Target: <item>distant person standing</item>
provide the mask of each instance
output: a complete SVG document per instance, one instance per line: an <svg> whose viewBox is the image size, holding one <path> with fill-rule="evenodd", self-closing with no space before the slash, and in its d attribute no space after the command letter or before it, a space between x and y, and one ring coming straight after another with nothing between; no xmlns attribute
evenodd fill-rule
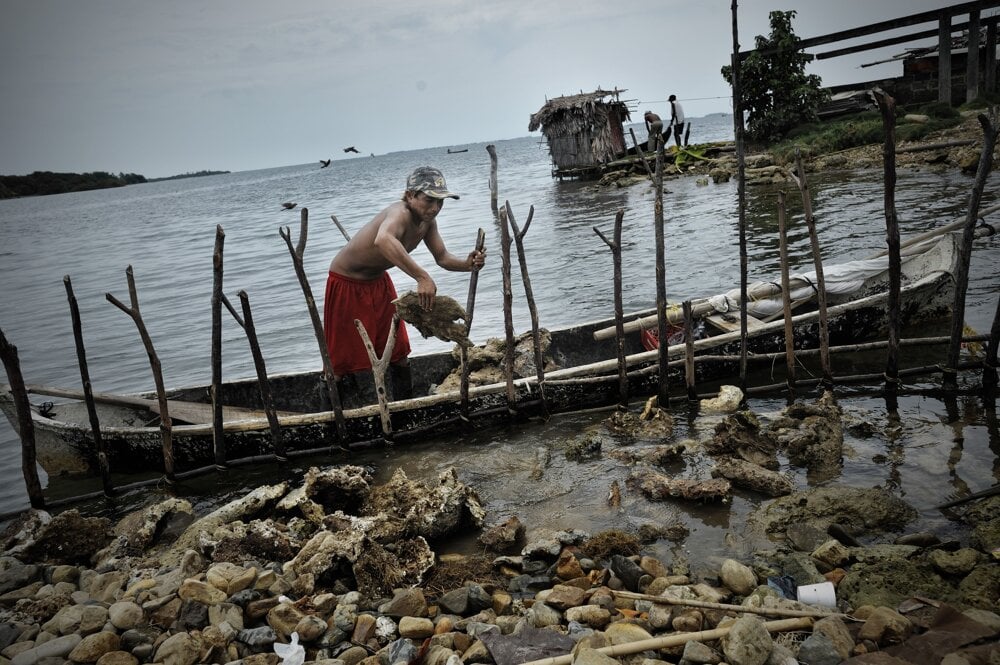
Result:
<svg viewBox="0 0 1000 665"><path fill-rule="evenodd" d="M644 115L645 124L648 134L647 150L653 150L657 149L663 130L663 124L661 118L656 114L651 111L647 110Z"/></svg>
<svg viewBox="0 0 1000 665"><path fill-rule="evenodd" d="M678 148L682 147L682 141L685 125L685 118L683 109L681 103L676 100L676 96L672 94L668 97L671 107L671 114L670 127L672 128L676 144Z"/></svg>

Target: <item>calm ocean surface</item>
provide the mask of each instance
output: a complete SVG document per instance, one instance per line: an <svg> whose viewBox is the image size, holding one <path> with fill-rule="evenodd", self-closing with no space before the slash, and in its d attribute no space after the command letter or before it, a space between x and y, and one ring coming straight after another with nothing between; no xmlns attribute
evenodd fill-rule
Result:
<svg viewBox="0 0 1000 665"><path fill-rule="evenodd" d="M402 193L406 176L415 166L439 166L461 201L447 200L438 222L449 251L462 256L473 247L478 227L487 230L488 263L480 276L472 337L477 342L503 334L499 231L490 213L490 159L482 143L345 159L320 170L317 160L300 165L64 195L0 201L0 327L18 349L26 382L78 388L80 380L63 277L70 276L79 304L94 390L106 392L150 390L153 385L147 358L133 321L104 298L107 292L128 304L126 266L133 268L141 310L158 353L168 387L209 382L212 258L217 224L225 230L225 291L234 304L238 290L247 290L269 373L316 369L320 363L314 334L288 251L277 230L287 225L297 243L301 207L310 209L305 264L317 304L321 306L328 263L345 241L329 217L334 213L351 234ZM624 285L626 310L650 306L655 300L653 190L645 184L620 189L552 179L548 150L539 136L497 141L499 198L509 202L522 229L532 205L535 213L524 245L541 324L550 328L613 314L611 254L592 226L610 235L617 210L624 210ZM693 176L667 180L663 206L667 223L667 293L672 299L711 294L739 284L736 183L699 185ZM860 258L885 247L881 170L809 175L820 238L826 258ZM905 237L963 216L973 179L956 173L900 172L896 201ZM775 186L748 188L748 247L751 279L778 275ZM994 238L976 246L967 309L968 324L987 331L996 305L1000 243ZM533 428L483 435L494 457L487 463L468 452L471 469L538 450L555 429L583 426L571 417ZM0 423L0 512L27 507L17 438L5 417ZM252 377L254 372L243 331L224 313L224 378ZM465 302L469 275L440 270L422 246L413 255L431 270L440 292ZM974 418L969 428L980 428L985 464L968 464L972 489L997 482L991 475L1000 445ZM464 463L439 445L399 462L410 474L433 473L438 466ZM691 142L732 139L732 124L728 115L694 119ZM809 243L804 223L789 232L793 265L807 264ZM530 320L516 266L514 288L516 332L530 328ZM501 479L483 480L469 470L466 480L480 481L500 512L514 510L500 491ZM410 330L415 354L450 347ZM945 409L921 400L913 408L928 417L933 431ZM573 511L541 504L556 519L573 522ZM413 287L411 279L397 270L393 275L400 293ZM798 191L788 191L794 221L801 221ZM996 202L994 175L981 207ZM861 485L879 484L859 468ZM299 203L295 211L282 210L284 200ZM449 147L469 151L447 155Z"/></svg>

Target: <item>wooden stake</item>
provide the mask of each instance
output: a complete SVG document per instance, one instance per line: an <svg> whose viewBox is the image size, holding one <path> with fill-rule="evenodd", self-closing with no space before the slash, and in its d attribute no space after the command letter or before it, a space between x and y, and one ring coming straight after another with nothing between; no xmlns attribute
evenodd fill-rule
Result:
<svg viewBox="0 0 1000 665"><path fill-rule="evenodd" d="M613 264L614 294L615 322L619 388L619 406L624 409L628 407L629 391L625 347L622 274L621 240L622 226L624 211L620 209L616 214L613 238L610 242L597 227L593 227L594 232L608 245L612 252Z"/></svg>
<svg viewBox="0 0 1000 665"><path fill-rule="evenodd" d="M499 216L501 229L503 298L503 306L505 325L505 351L504 374L507 388L506 393L507 407L512 413L515 408L515 393L513 381L514 346L514 331L512 315L511 259L510 254L511 240L506 217L506 209L500 209Z"/></svg>
<svg viewBox="0 0 1000 665"><path fill-rule="evenodd" d="M802 196L804 216L808 227L816 275L816 281L820 348L821 352L821 363L825 389L833 389L832 370L828 351L829 345L829 334L827 316L826 296L821 253L816 230L815 221L812 211L811 195L805 174L800 151L796 150L796 173L789 173L797 185Z"/></svg>
<svg viewBox="0 0 1000 665"><path fill-rule="evenodd" d="M663 211L663 169L664 151L662 137L658 137L656 143L656 165L654 181L655 196L654 209L654 219L656 254L655 262L656 287L656 302L659 345L658 349L659 365L663 370L659 372L658 383L658 403L661 408L669 409L669 383L667 369L668 352L667 308L665 277L665 225Z"/></svg>
<svg viewBox="0 0 1000 665"><path fill-rule="evenodd" d="M604 647L595 650L600 653L612 657L639 653L643 651L681 646L691 641L706 642L720 639L729 633L732 626L696 632L675 633L671 635ZM812 627L812 620L804 617L766 622L763 624L769 632L777 632L803 630ZM520 665L569 665L573 660L573 653L562 656L552 657L525 662Z"/></svg>
<svg viewBox="0 0 1000 665"><path fill-rule="evenodd" d="M288 460L285 449L280 425L277 416L264 360L257 337L248 296L245 290L240 290L237 295L240 299L243 315L242 319L224 294L221 295L221 301L236 321L244 331L248 340L257 376L259 392L269 426L275 456L280 463Z"/></svg>
<svg viewBox="0 0 1000 665"><path fill-rule="evenodd" d="M629 131L635 146L636 153L639 157L642 164L651 182L655 182L654 174L650 167L645 154L640 144L637 140L634 129L630 127Z"/></svg>
<svg viewBox="0 0 1000 665"><path fill-rule="evenodd" d="M351 241L351 237L344 227L339 221L337 217L332 213L330 216L332 220L341 232L347 242Z"/></svg>
<svg viewBox="0 0 1000 665"><path fill-rule="evenodd" d="M225 234L222 226L217 224L215 247L213 255L213 288L211 302L211 367L212 381L210 391L213 413L213 435L215 464L221 470L226 468L226 447L223 427L222 366L222 342L221 315L223 292L223 253Z"/></svg>
<svg viewBox="0 0 1000 665"><path fill-rule="evenodd" d="M960 340L963 333L967 286L972 246L978 212L986 180L992 168L993 151L997 140L997 130L986 115L980 114L978 117L984 134L982 150L973 187L970 196L966 219L960 247L960 257L956 277L955 296L952 311L952 322L951 329L952 343L949 349L946 366L943 370L943 388L953 391L957 389L957 371L961 350Z"/></svg>
<svg viewBox="0 0 1000 665"><path fill-rule="evenodd" d="M746 307L747 298L746 287L747 266L746 243L746 188L743 105L741 83L741 65L739 41L737 0L731 1L732 40L733 48L731 59L733 102L734 136L737 160L737 187L741 282L741 314L740 383L745 395L747 383L747 370L746 366L747 346L746 332L747 328Z"/></svg>
<svg viewBox="0 0 1000 665"><path fill-rule="evenodd" d="M110 476L110 467L106 443L101 434L100 424L92 389L85 347L82 334L82 323L77 302L72 286L70 276L66 275L63 280L67 295L71 312L72 324L84 397L92 432L104 494L109 497L114 495L115 491Z"/></svg>
<svg viewBox="0 0 1000 665"><path fill-rule="evenodd" d="M764 615L777 616L789 618L820 618L832 616L846 616L842 613L819 610L802 610L774 607L753 607L680 598L671 596L654 595L625 591L612 591L614 596L627 599L648 601L657 604L690 607Z"/></svg>
<svg viewBox="0 0 1000 665"><path fill-rule="evenodd" d="M469 417L469 379L468 348L460 344L460 360L461 366L460 389L460 410L462 418L468 421ZM478 279L480 268L474 265L470 277L469 290L467 300L466 315L466 323L467 331L471 331L477 290ZM485 230L479 227L475 247L476 251L482 251L485 246Z"/></svg>
<svg viewBox="0 0 1000 665"><path fill-rule="evenodd" d="M998 382L998 346L1000 346L1000 297L998 300L991 328L990 339L987 345L986 354L983 363L983 385L987 392L991 394L995 392Z"/></svg>
<svg viewBox="0 0 1000 665"><path fill-rule="evenodd" d="M549 413L544 384L544 359L541 344L538 313L532 290L523 243L523 237L528 232L533 216L534 209L531 205L523 230L519 229L514 217L509 201L505 201L506 218L512 230L519 261L521 275L531 320L536 368L536 374L543 415L548 418Z"/></svg>
<svg viewBox="0 0 1000 665"><path fill-rule="evenodd" d="M888 256L888 267L889 285L887 305L888 329L888 342L885 386L887 394L893 394L898 386L898 345L900 326L900 301L901 275L900 238L895 203L896 170L895 165L895 98L878 91L877 95L882 117L885 137L883 148L884 178L884 202Z"/></svg>
<svg viewBox="0 0 1000 665"><path fill-rule="evenodd" d="M793 403L795 398L796 364L794 345L794 327L792 323L788 249L786 215L786 195L785 191L778 191L778 198L779 202L778 213L779 247L783 309L786 366L787 377L786 382L788 389L788 404Z"/></svg>
<svg viewBox="0 0 1000 665"><path fill-rule="evenodd" d="M361 336L371 364L378 402L382 428L384 437L391 441L393 437L393 432L390 415L388 408L388 397L386 387L386 373L389 367L393 349L395 344L399 323L399 315L397 311L393 316L387 342L381 357L375 352L374 346L364 325L360 320L355 319L356 328Z"/></svg>
<svg viewBox="0 0 1000 665"><path fill-rule="evenodd" d="M169 415L165 388L162 375L161 365L141 315L132 267L130 264L126 270L126 274L131 306L127 307L110 293L106 293L106 299L125 313L131 317L137 328L148 356L154 380L160 412L160 429L161 433L165 476L168 483L172 485L175 481L174 456L172 437L172 422Z"/></svg>
<svg viewBox="0 0 1000 665"><path fill-rule="evenodd" d="M685 378L687 390L688 400L692 402L698 401L695 381L693 319L692 310L692 305L690 300L685 300L682 305L684 317L685 353Z"/></svg>
<svg viewBox="0 0 1000 665"><path fill-rule="evenodd" d="M16 346L9 343L1 328L0 331L0 358L3 362L8 379L17 414L18 430L21 441L21 466L31 507L45 509L45 502L37 470L35 439L30 405L21 370Z"/></svg>
<svg viewBox="0 0 1000 665"><path fill-rule="evenodd" d="M345 428L342 404L336 383L322 324L303 265L303 258L308 232L308 208L302 208L300 215L300 238L297 246L293 247L291 240L290 229L286 227L279 227L279 235L284 239L292 259L295 271L305 298L322 359L323 367L323 377L326 385L328 397L335 415L336 431L336 436L339 441Z"/></svg>

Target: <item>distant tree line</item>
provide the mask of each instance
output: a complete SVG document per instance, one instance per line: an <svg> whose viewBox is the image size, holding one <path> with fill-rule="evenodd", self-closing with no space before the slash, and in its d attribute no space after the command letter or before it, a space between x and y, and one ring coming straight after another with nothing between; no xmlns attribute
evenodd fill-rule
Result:
<svg viewBox="0 0 1000 665"><path fill-rule="evenodd" d="M0 198L7 198L44 195L91 190L108 188L147 182L143 175L120 173L116 175L107 172L99 171L88 173L57 173L46 171L37 171L25 176L0 176Z"/></svg>
<svg viewBox="0 0 1000 665"><path fill-rule="evenodd" d="M56 173L48 171L37 171L29 175L21 176L0 176L0 199L65 193L117 187L133 184L220 174L229 172L227 171L202 171L163 178L149 179L142 175L131 173L120 173L116 175L101 171L86 173Z"/></svg>

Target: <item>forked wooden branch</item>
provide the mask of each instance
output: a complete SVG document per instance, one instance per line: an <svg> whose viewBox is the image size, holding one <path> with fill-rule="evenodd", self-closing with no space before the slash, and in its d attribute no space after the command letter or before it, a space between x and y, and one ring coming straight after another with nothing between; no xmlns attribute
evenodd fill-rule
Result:
<svg viewBox="0 0 1000 665"><path fill-rule="evenodd" d="M506 217L514 233L513 235L519 260L520 269L531 320L537 381L544 415L548 416L548 405L545 393L544 382L544 361L541 344L538 313L528 272L526 256L523 243L523 238L530 226L533 216L534 209L531 205L523 230L519 229L514 217L509 201L505 201Z"/></svg>
<svg viewBox="0 0 1000 665"><path fill-rule="evenodd" d="M378 402L382 428L385 438L391 440L393 435L391 420L388 405L388 399L386 387L386 375L390 362L395 344L400 317L397 311L393 316L387 342L381 358L375 351L374 346L364 325L360 320L355 318L354 322L362 339L370 360Z"/></svg>
<svg viewBox="0 0 1000 665"><path fill-rule="evenodd" d="M132 318L137 328L147 353L153 375L160 412L160 427L162 442L165 475L168 482L173 483L175 478L174 463L174 455L172 437L172 422L169 415L166 394L160 362L141 315L132 266L126 268L126 274L130 299L130 307L126 306L110 293L106 293L106 299Z"/></svg>
<svg viewBox="0 0 1000 665"><path fill-rule="evenodd" d="M593 227L594 232L608 245L612 252L614 285L615 331L618 367L619 393L619 407L627 408L629 395L625 345L622 274L621 239L624 211L620 210L616 213L613 240L608 240L597 227Z"/></svg>

